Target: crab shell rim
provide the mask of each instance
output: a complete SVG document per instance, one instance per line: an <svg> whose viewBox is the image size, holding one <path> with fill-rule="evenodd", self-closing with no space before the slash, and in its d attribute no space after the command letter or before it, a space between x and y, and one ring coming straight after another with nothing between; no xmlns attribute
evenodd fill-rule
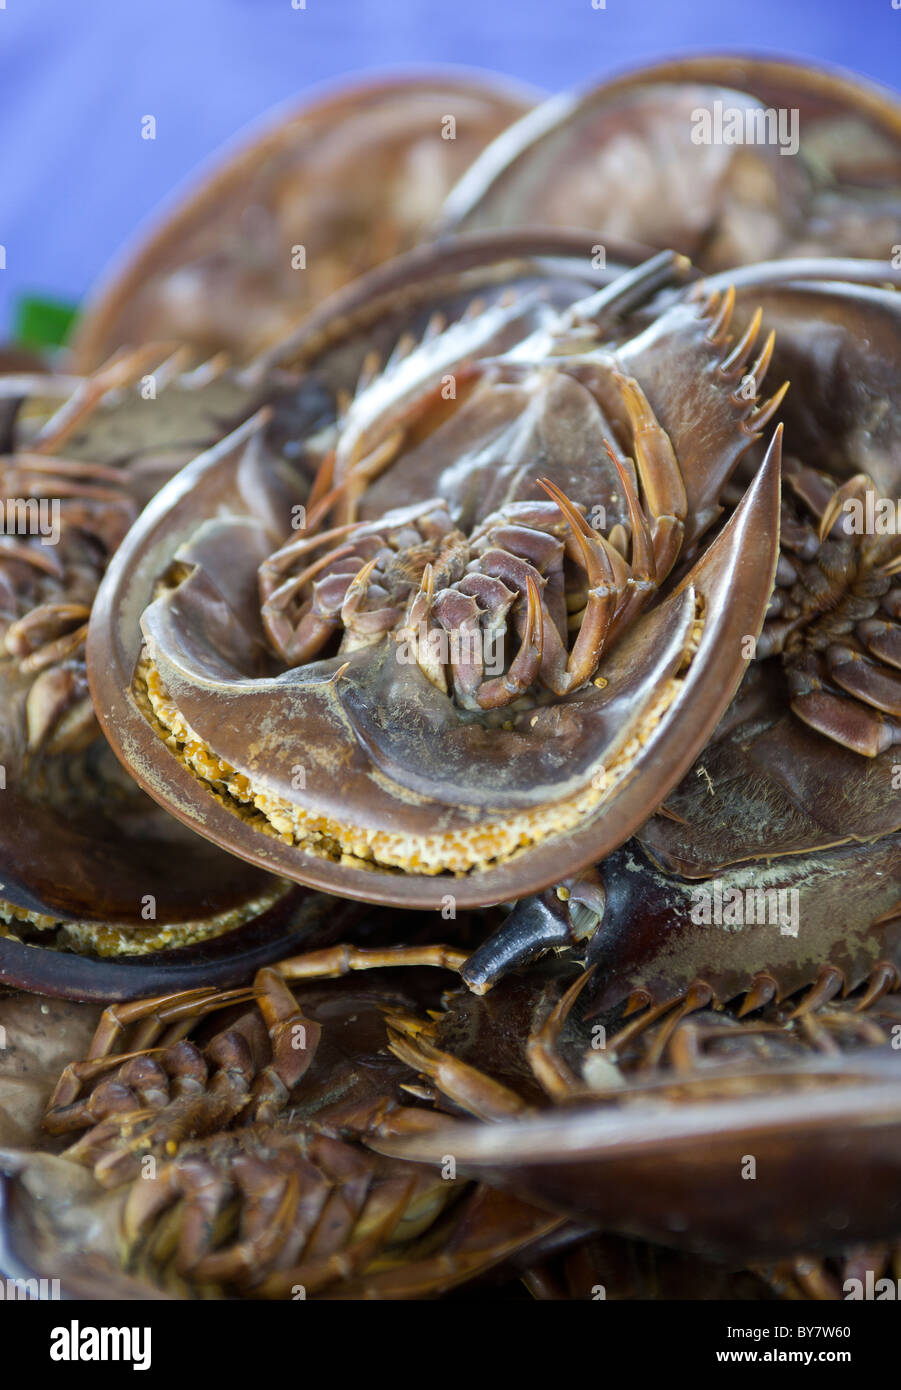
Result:
<svg viewBox="0 0 901 1390"><path fill-rule="evenodd" d="M291 885L286 892L260 914L209 939L149 951L143 954L102 956L74 954L33 940L26 942L0 936L0 994L7 987L46 997L65 999L81 1003L114 1003L200 987L228 988L242 984L260 967L272 964L292 952L314 949L355 926L361 912L357 904L336 903L327 933L303 917L303 905L312 899L311 890Z"/></svg>

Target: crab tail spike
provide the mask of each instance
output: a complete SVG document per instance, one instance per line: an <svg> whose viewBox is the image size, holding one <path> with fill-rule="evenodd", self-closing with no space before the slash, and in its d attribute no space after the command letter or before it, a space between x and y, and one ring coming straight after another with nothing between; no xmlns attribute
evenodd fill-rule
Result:
<svg viewBox="0 0 901 1390"><path fill-rule="evenodd" d="M725 294L707 333L707 339L711 344L724 347L735 303L735 288L730 285Z"/></svg>
<svg viewBox="0 0 901 1390"><path fill-rule="evenodd" d="M789 388L789 381L785 381L772 396L749 414L743 423L742 427L746 433L755 434L763 430L777 412Z"/></svg>
<svg viewBox="0 0 901 1390"><path fill-rule="evenodd" d="M160 391L186 370L190 363L194 354L194 349L190 346L185 344L178 347L155 368L153 373L155 381L156 390Z"/></svg>
<svg viewBox="0 0 901 1390"><path fill-rule="evenodd" d="M402 361L406 359L417 345L417 341L414 334L408 331L401 334L397 340L385 365L385 372L389 371L395 367Z"/></svg>
<svg viewBox="0 0 901 1390"><path fill-rule="evenodd" d="M834 966L824 965L820 970L816 981L797 1007L790 1015L791 1020L797 1019L817 1010L845 988L845 978L842 972Z"/></svg>
<svg viewBox="0 0 901 1390"><path fill-rule="evenodd" d="M439 336L445 329L447 325L447 319L445 314L439 311L435 311L430 317L423 332L422 339L423 343L429 342L434 338Z"/></svg>
<svg viewBox="0 0 901 1390"><path fill-rule="evenodd" d="M753 316L745 332L733 349L719 364L719 371L722 376L727 377L739 376L757 338L762 320L762 309L758 307Z"/></svg>
<svg viewBox="0 0 901 1390"><path fill-rule="evenodd" d="M379 373L382 366L382 360L378 350L370 349L364 356L355 390L356 395L362 394L368 387Z"/></svg>
<svg viewBox="0 0 901 1390"><path fill-rule="evenodd" d="M890 961L877 961L870 974L865 992L855 1003L853 1007L854 1012L862 1013L885 994L894 990L901 984L901 978L897 969Z"/></svg>
<svg viewBox="0 0 901 1390"><path fill-rule="evenodd" d="M720 295L718 291L707 292L706 285L702 282L691 291L688 297L690 301L699 303L698 316L701 320L712 319L720 303Z"/></svg>
<svg viewBox="0 0 901 1390"><path fill-rule="evenodd" d="M617 277L608 285L593 295L577 302L569 311L572 323L600 322L610 315L622 315L643 302L655 291L674 281L683 279L692 266L687 257L672 251L663 251L635 268Z"/></svg>
<svg viewBox="0 0 901 1390"><path fill-rule="evenodd" d="M197 365L182 374L182 384L189 389L199 389L210 385L231 368L233 361L231 354L225 349L212 355Z"/></svg>
<svg viewBox="0 0 901 1390"><path fill-rule="evenodd" d="M470 301L466 306L460 317L460 322L468 322L479 318L485 310L486 302L484 296L477 296Z"/></svg>
<svg viewBox="0 0 901 1390"><path fill-rule="evenodd" d="M776 980L771 976L764 974L758 974L754 979L738 1011L738 1017L742 1018L752 1012L764 1007L773 1001L776 997L778 988Z"/></svg>

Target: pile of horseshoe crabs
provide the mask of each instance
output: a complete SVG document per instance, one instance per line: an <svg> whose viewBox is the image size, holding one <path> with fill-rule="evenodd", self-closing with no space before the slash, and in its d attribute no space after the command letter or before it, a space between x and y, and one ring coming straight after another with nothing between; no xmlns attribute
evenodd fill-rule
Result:
<svg viewBox="0 0 901 1390"><path fill-rule="evenodd" d="M901 1278L901 104L889 92L792 63L708 56L654 67L548 103L485 78L433 77L359 86L283 117L174 206L88 302L71 348L49 365L9 359L0 380L0 470L6 522L0 552L0 1274L58 1280L65 1296L110 1298L844 1298L855 1283ZM697 140L699 112L725 112L733 138Z"/></svg>

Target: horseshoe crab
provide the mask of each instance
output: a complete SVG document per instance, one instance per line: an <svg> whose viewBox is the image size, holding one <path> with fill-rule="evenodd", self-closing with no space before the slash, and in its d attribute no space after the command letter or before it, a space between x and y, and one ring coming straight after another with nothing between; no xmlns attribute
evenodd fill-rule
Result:
<svg viewBox="0 0 901 1390"><path fill-rule="evenodd" d="M3 873L0 979L74 998L126 998L153 990L236 979L284 948L285 940L324 942L344 930L356 914L219 854L159 811L118 768L92 714L84 671L85 621L107 562L128 524L165 479L266 401L276 410L272 434L314 433L345 377L326 346L304 380L274 362L237 372L216 359L187 371L188 352L155 345L117 356L92 377L20 374L3 377L0 406L7 491L34 494L21 499L24 508L58 508L59 546L46 545L40 535L2 540L4 716L2 754L6 832L0 857ZM293 465L288 453L265 483L275 506L307 490L302 459ZM589 286L598 278L579 267L579 283Z"/></svg>
<svg viewBox="0 0 901 1390"><path fill-rule="evenodd" d="M448 199L439 226L457 234L534 222L590 227L600 236L631 237L646 244L677 249L711 272L777 257L844 255L890 261L901 240L901 111L895 94L854 76L795 63L732 54L682 58L627 73L580 94L552 98L500 136L466 174Z"/></svg>
<svg viewBox="0 0 901 1390"><path fill-rule="evenodd" d="M384 1008L410 1010L437 1001L435 971L395 970L385 979L356 978L323 988L315 976L356 960L353 952L308 959L309 979L297 1000L283 977L269 970L257 975L253 990L203 990L115 1007L101 1015L89 1062L68 1067L47 1113L46 1126L65 1143L29 1156L5 1129L5 1075L10 1065L0 1056L0 1139L7 1231L0 1259L4 1267L41 1272L49 1255L69 1296L194 1296L391 1298L432 1296L553 1247L568 1222L515 1196L383 1158L356 1142L359 1135L416 1120L415 1111L391 1100L399 1082L413 1080L404 1063L380 1053ZM47 1078L63 1032L71 1048L85 1021L70 1015L37 1032ZM25 1007L3 1008L7 1036L22 1048L36 1025ZM303 1082L304 1116L285 1107ZM425 948L420 958L455 959ZM174 1248L165 1230L178 1228Z"/></svg>
<svg viewBox="0 0 901 1390"><path fill-rule="evenodd" d="M765 1004L754 1021L721 1006L636 1021L604 1006L602 977L555 964L503 982L485 999L443 984L465 953L428 943L414 947L337 948L287 959L258 974L251 989L196 991L107 1008L85 1056L65 1067L45 1110L46 1136L32 1154L8 1142L0 1152L14 1253L40 1274L51 1248L68 1288L95 1296L112 1287L148 1296L341 1297L423 1297L504 1268L515 1276L584 1243L598 1228L767 1272L769 1262L836 1256L862 1242L896 1236L901 1218L897 1195L897 1072L888 1043L899 1017L896 998L856 997L840 1005L822 997ZM868 1145L847 1145L847 1126L867 1124ZM749 1157L761 1166L756 1184L745 1181ZM17 1038L26 1024L0 1008ZM90 1222L88 1265L80 1220ZM849 1170L869 1176L849 1185Z"/></svg>
<svg viewBox="0 0 901 1390"><path fill-rule="evenodd" d="M777 561L778 435L742 501L707 545L727 479L778 409L784 390L764 401L758 394L774 346L753 329L731 344L731 296L684 293L642 333L630 333L630 313L687 265L665 253L587 295L567 288L553 259L526 277L502 239L432 252L392 271L401 303L413 294L421 323L379 367L371 357L333 427L294 446L314 474L302 536L285 541L287 527L263 489L251 496L241 477L268 448L265 419L247 424L163 489L118 553L95 606L88 648L95 700L107 736L129 769L169 810L232 851L305 883L373 901L435 907L447 892L460 907L500 901L578 870L635 830L704 745L746 665L741 640L761 627ZM309 331L316 345L371 327L386 279L378 274ZM442 302L456 253L496 288L445 322ZM494 675L484 669L489 645L501 651Z"/></svg>

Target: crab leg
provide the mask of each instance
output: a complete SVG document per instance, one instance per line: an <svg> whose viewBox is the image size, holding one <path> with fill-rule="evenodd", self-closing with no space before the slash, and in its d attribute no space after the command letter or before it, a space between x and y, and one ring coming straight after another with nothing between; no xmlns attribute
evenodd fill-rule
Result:
<svg viewBox="0 0 901 1390"><path fill-rule="evenodd" d="M249 1104L249 1120L270 1122L283 1107L292 1089L302 1078L313 1062L322 1031L321 1026L303 1014L282 976L275 969L265 968L258 972L255 982L258 1004L268 1031L274 1060L255 1078Z"/></svg>
<svg viewBox="0 0 901 1390"><path fill-rule="evenodd" d="M635 461L649 512L653 550L653 576L657 584L662 584L669 573L681 549L688 503L682 475L669 437L659 424L641 387L635 378L614 373L613 378L626 409L632 430ZM645 559L644 568L650 569Z"/></svg>
<svg viewBox="0 0 901 1390"><path fill-rule="evenodd" d="M527 1043L527 1056L533 1072L548 1095L554 1100L563 1100L578 1094L582 1088L578 1080L559 1054L557 1047L563 1027L575 1003L596 968L592 965L578 976L557 1002L542 1025L534 1030Z"/></svg>
<svg viewBox="0 0 901 1390"><path fill-rule="evenodd" d="M619 474L629 508L632 531L632 563L626 591L617 609L609 628L608 639L610 643L631 624L645 606L657 588L656 564L652 539L647 520L642 509L631 477L607 443L607 450Z"/></svg>
<svg viewBox="0 0 901 1390"><path fill-rule="evenodd" d="M367 948L361 948L350 945L342 945L280 961L274 968L283 979L297 979L338 978L353 971L402 966L432 966L458 972L468 957L466 953L443 946Z"/></svg>
<svg viewBox="0 0 901 1390"><path fill-rule="evenodd" d="M32 446L32 452L50 454L73 433L91 413L109 391L130 385L155 364L162 364L179 344L151 343L135 349L120 349L93 375L83 380L77 389L42 428Z"/></svg>
<svg viewBox="0 0 901 1390"><path fill-rule="evenodd" d="M508 704L526 692L537 678L542 656L544 636L544 624L540 594L535 581L530 574L527 579L527 596L526 621L519 650L505 675L493 678L483 683L476 692L476 700L481 708L489 709Z"/></svg>
<svg viewBox="0 0 901 1390"><path fill-rule="evenodd" d="M211 1061L219 1067L207 1089L183 1094L148 1123L133 1126L133 1135L124 1147L117 1147L102 1156L94 1165L94 1175L103 1186L116 1186L140 1173L140 1155L161 1150L173 1152L183 1139L213 1132L223 1127L243 1110L249 1099L254 1070L250 1048L243 1036L233 1030L215 1037L206 1053ZM82 1161L82 1140L66 1152L75 1161Z"/></svg>
<svg viewBox="0 0 901 1390"><path fill-rule="evenodd" d="M484 1073L436 1047L425 1035L429 1030L429 1025L414 1017L387 1009L389 1048L401 1061L430 1078L442 1092L478 1118L489 1121L509 1118L529 1112L531 1108L517 1094Z"/></svg>
<svg viewBox="0 0 901 1390"><path fill-rule="evenodd" d="M580 628L564 669L553 674L549 682L555 694L562 695L586 682L594 673L605 648L619 597L614 567L611 561L608 544L587 522L560 489L548 479L539 479L539 484L556 503L568 523L579 550L581 562L588 578L588 599Z"/></svg>

